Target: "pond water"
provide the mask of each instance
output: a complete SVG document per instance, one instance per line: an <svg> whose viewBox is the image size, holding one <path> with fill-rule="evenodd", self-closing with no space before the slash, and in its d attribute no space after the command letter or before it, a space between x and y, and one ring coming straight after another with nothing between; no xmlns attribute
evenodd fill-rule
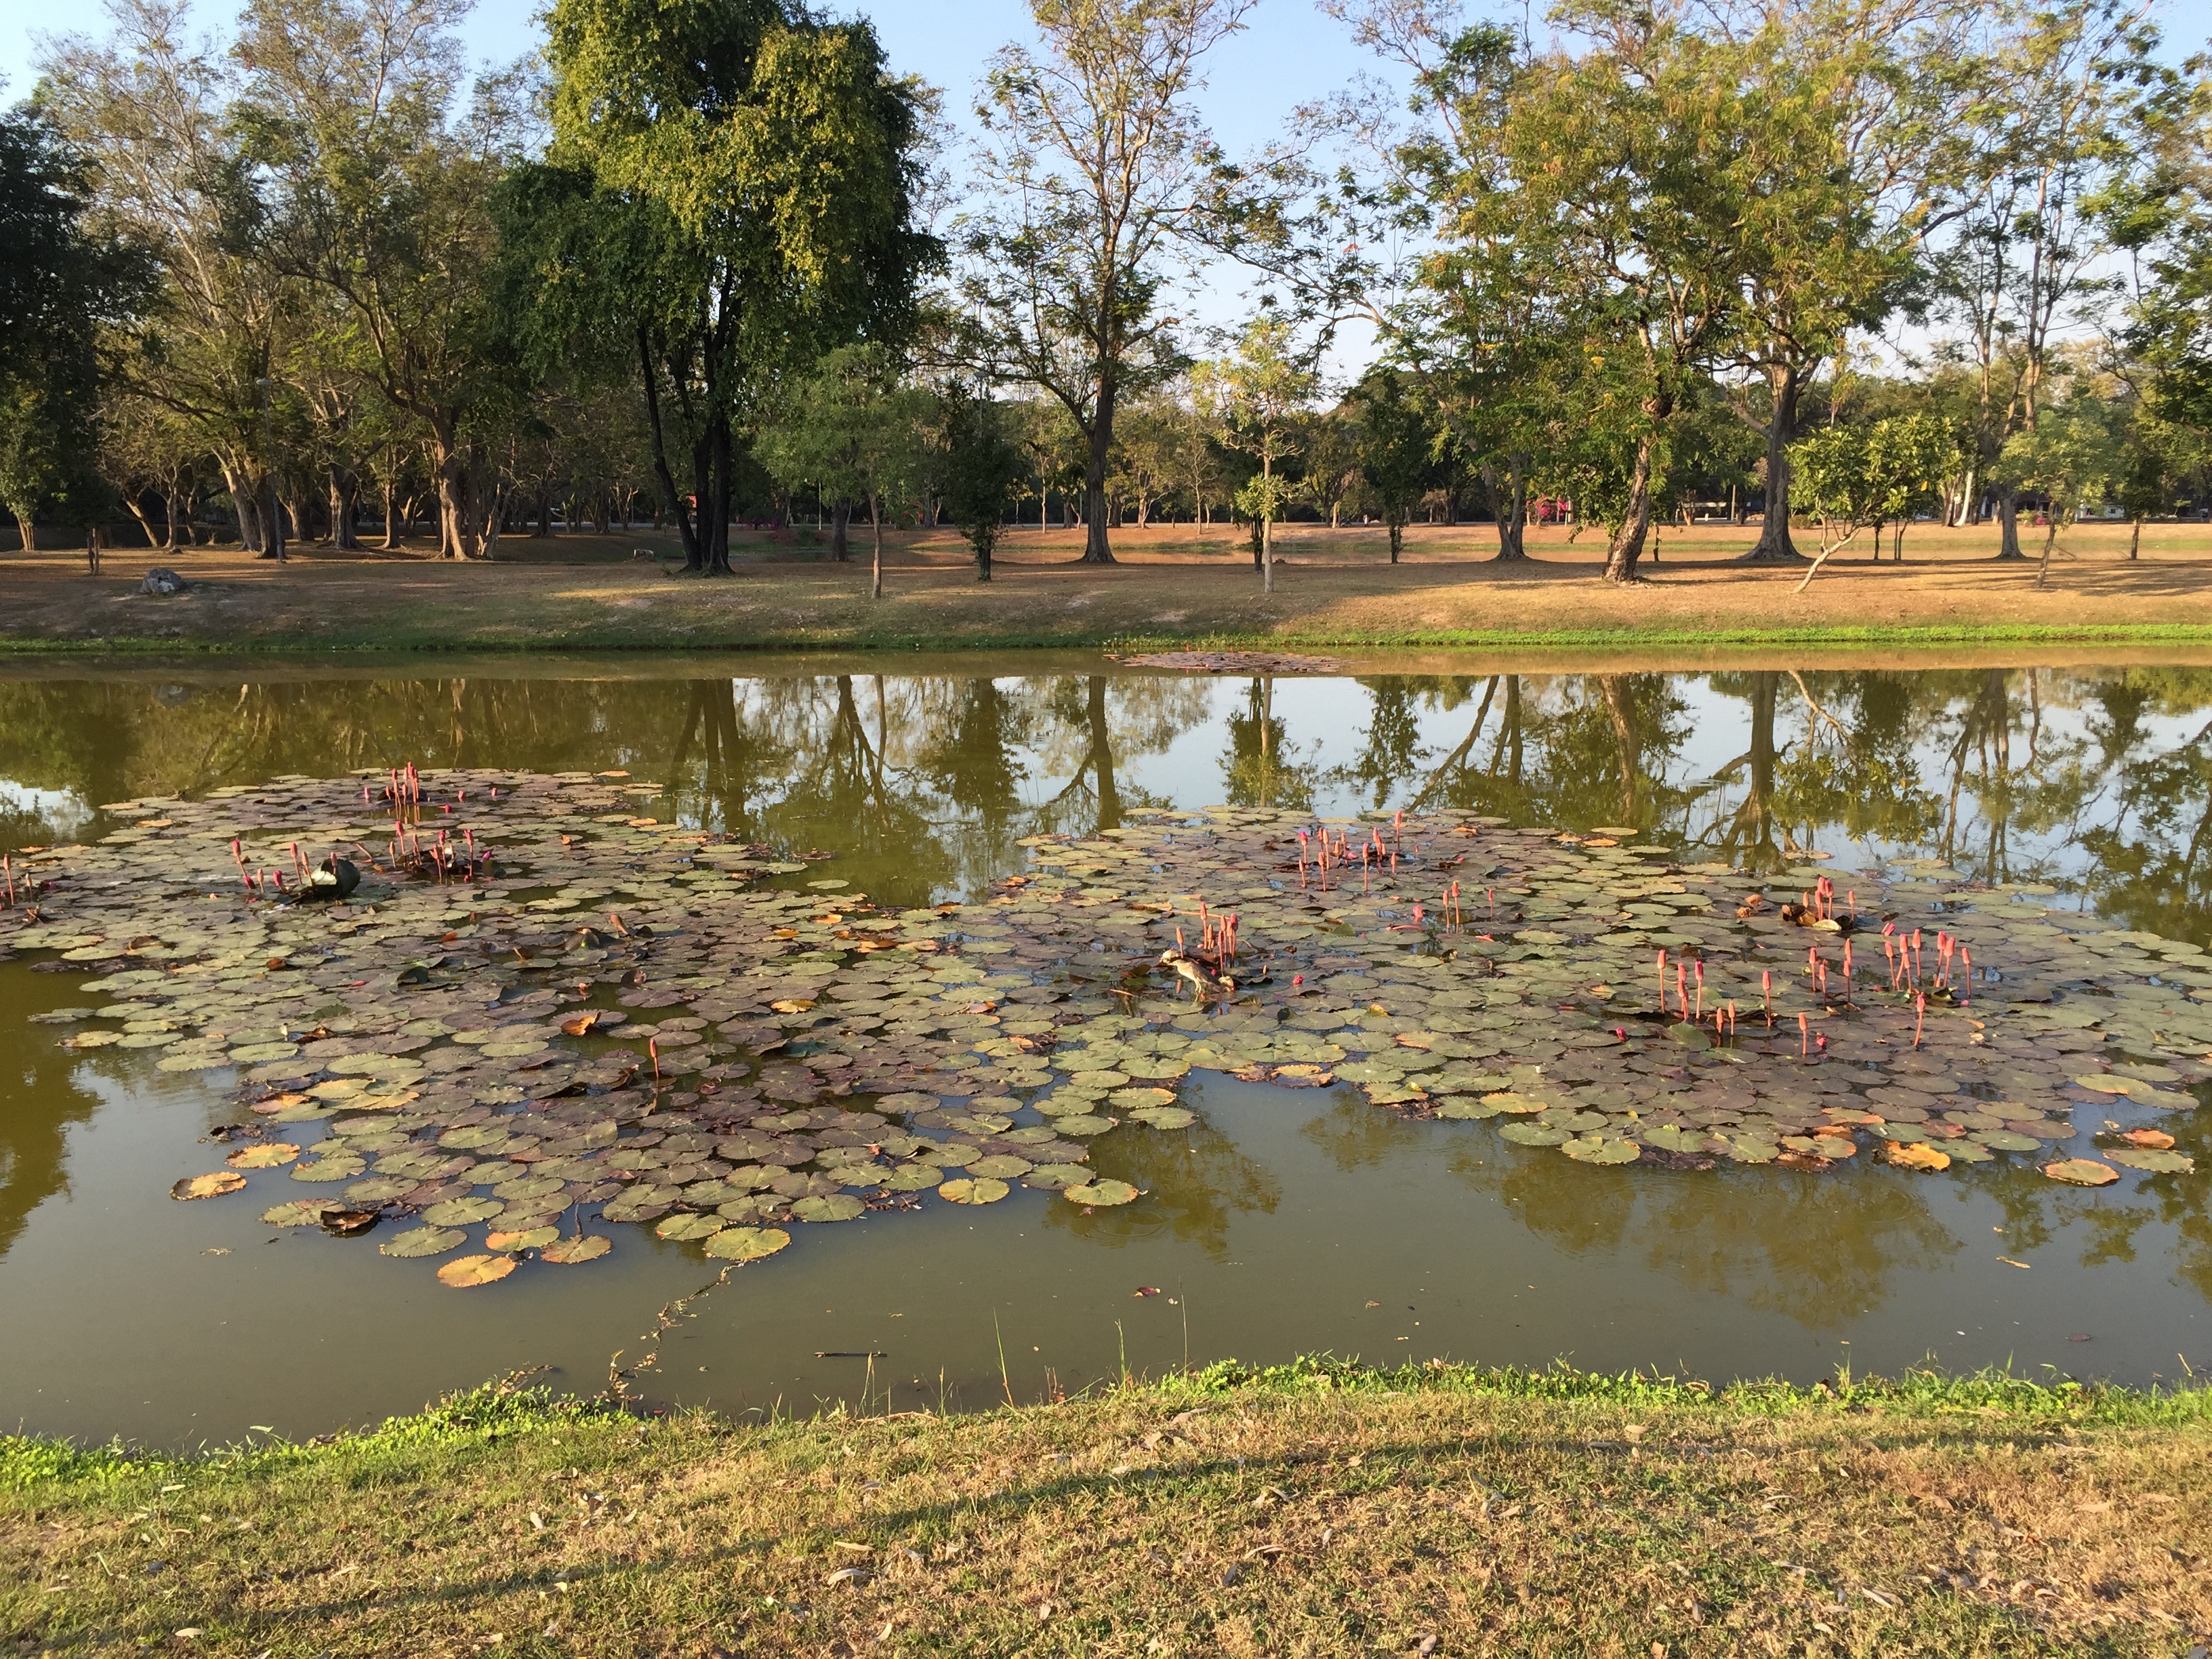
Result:
<svg viewBox="0 0 2212 1659"><path fill-rule="evenodd" d="M146 911L109 933L158 937L177 896L153 877L204 813L307 794L366 769L568 775L634 848L680 830L750 856L754 889L923 928L928 906L1004 902L1062 837L1142 835L1212 836L1200 813L1285 837L1332 820L1355 847L1376 817L1566 830L1654 854L1650 872L1701 868L1716 899L1795 896L1815 879L1923 896L1988 962L2003 938L2151 941L2112 951L2166 1012L2095 1060L2147 1073L2132 1096L2048 1089L2027 1109L2075 1134L2051 1152L1918 1170L1887 1162L1881 1129L1848 1161L1680 1156L1679 1167L1604 1168L1448 1116L1373 1067L1316 1088L1241 1079L1157 981L1038 978L986 1018L1121 1015L1122 1055L1157 1034L1199 1044L1163 1129L1125 1126L1091 1142L1091 1175L1142 1190L1133 1203L1085 1205L1021 1182L987 1206L918 1193L835 1225L789 1224L790 1247L737 1269L655 1338L656 1311L714 1279L724 1265L644 1221L593 1223L611 1252L461 1291L378 1249L415 1223L391 1215L359 1238L262 1224L268 1205L337 1195L257 1168L244 1194L172 1203L172 1182L223 1165L248 1098L311 1085L278 1003L270 1063L175 1048L191 1023L116 1039L125 1015L70 1014L194 960L194 946L59 945L35 930L0 973L0 1411L40 1431L182 1443L324 1432L522 1367L584 1392L658 1346L629 1385L650 1400L804 1411L833 1400L972 1406L1231 1355L1271 1361L1304 1352L1741 1376L2010 1364L2146 1384L2212 1362L2212 1239L2203 1113L2212 1029L2193 1030L2212 933L2212 669L2081 666L1474 672L1249 677L1145 672L1095 659L870 659L538 665L492 662L351 672L185 667L58 671L0 684L0 842L20 882L52 846L91 842L119 882L144 858ZM579 979L574 1006L620 1012L622 937L587 938L577 977L519 953L433 964L425 995ZM1541 881L1512 921L1555 955L1608 929L1639 962L1658 925L1615 899L1547 914ZM2195 1170L2132 1167L2094 1189L2045 1178L2045 1158L2105 1158L2107 1123L2167 1137ZM1539 1045L1555 1013L1540 996L1506 1021L1439 997L1423 1027ZM608 900L570 882L512 883L499 902L599 911ZM327 1105L268 1126L313 1153L332 1123ZM1354 972L1347 1024L1395 995ZM2038 1035L2087 991L2028 998ZM2033 964L2011 962L1974 999L1999 1006ZM1494 890L1453 948L1504 928ZM2063 1085L2084 1042L2031 1050ZM742 1047L719 1068L730 1091L759 1082ZM1245 997L1302 1007L1287 971ZM1288 896L1307 879L1284 852L1264 880ZM1034 1121L1014 1056L1006 1120ZM568 1097L623 1085L587 1067ZM1435 926L1384 909L1377 930ZM520 1112L529 1075L491 1107ZM806 959L860 959L825 939ZM369 962L373 929L338 945ZM957 1030L911 1040L966 1051Z"/></svg>

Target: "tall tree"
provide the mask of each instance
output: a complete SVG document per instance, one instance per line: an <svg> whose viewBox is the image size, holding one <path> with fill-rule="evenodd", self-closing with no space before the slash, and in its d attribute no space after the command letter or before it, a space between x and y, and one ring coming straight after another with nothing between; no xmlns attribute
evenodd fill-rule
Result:
<svg viewBox="0 0 2212 1659"><path fill-rule="evenodd" d="M1272 527L1287 495L1287 480L1278 471L1283 462L1298 453L1300 444L1295 422L1313 395L1318 378L1297 346L1287 321L1264 313L1245 326L1232 353L1208 368L1221 418L1221 441L1252 456L1261 465L1245 495L1260 531L1255 550L1263 579L1263 591L1272 592Z"/></svg>
<svg viewBox="0 0 2212 1659"><path fill-rule="evenodd" d="M987 137L977 155L976 176L993 198L960 227L964 354L988 380L1036 387L1066 408L1085 441L1085 563L1110 563L1106 488L1117 414L1123 401L1170 380L1183 362L1162 298L1200 251L1216 243L1239 211L1230 201L1235 178L1193 106L1202 57L1238 28L1255 0L1031 0L1042 50L1009 46L996 55L977 112Z"/></svg>
<svg viewBox="0 0 2212 1659"><path fill-rule="evenodd" d="M460 0L250 0L236 52L248 76L230 120L245 137L245 155L265 179L259 250L274 264L337 300L343 316L315 356L325 363L356 345L361 374L395 408L422 423L437 488L445 556L482 557L495 538L504 501L486 453L488 428L517 394L506 373L512 357L490 313L488 281L497 252L489 200L502 173L521 156L524 118L520 86L507 76L482 77L465 103L456 26L467 8ZM328 374L310 370L300 392L327 426L337 413Z"/></svg>
<svg viewBox="0 0 2212 1659"><path fill-rule="evenodd" d="M2066 0L2045 10L1996 12L1994 37L1983 46L1984 94L1962 128L1970 144L1960 187L1965 202L1954 231L1930 262L1941 313L1963 331L1948 349L1965 362L1972 380L1972 422L1978 477L1992 483L2007 444L2039 422L2056 353L2088 307L2113 284L2094 211L2143 157L2129 141L2143 100L2171 82L2151 58L2158 37L2137 0ZM1995 489L2002 559L2021 558L2014 485Z"/></svg>
<svg viewBox="0 0 2212 1659"><path fill-rule="evenodd" d="M1382 515L1388 532L1390 563L1400 562L1405 526L1430 483L1435 471L1433 425L1428 413L1414 395L1406 374L1383 366L1370 371L1355 389L1351 400L1358 410L1361 475Z"/></svg>
<svg viewBox="0 0 2212 1659"><path fill-rule="evenodd" d="M533 331L545 337L624 339L644 389L655 474L693 572L728 573L727 532L738 441L763 390L835 346L863 338L896 346L911 325L915 284L938 246L915 222L925 109L922 88L890 75L874 32L865 21L830 22L784 0L559 0L550 14L554 142L545 167L526 169L508 185L502 221L512 228Z"/></svg>
<svg viewBox="0 0 2212 1659"><path fill-rule="evenodd" d="M969 544L977 562L979 581L991 580L994 550L1027 471L1027 459L1019 446L1006 434L1003 413L997 405L957 380L944 392L943 454L939 463L939 490L946 511ZM1110 755L1101 766L1102 790L1110 791Z"/></svg>
<svg viewBox="0 0 2212 1659"><path fill-rule="evenodd" d="M811 374L792 387L780 417L763 426L755 451L771 474L790 489L811 485L842 502L862 501L869 506L873 537L872 596L881 597L884 519L887 498L917 491L926 466L926 392L901 382L888 352L878 344L842 347L827 355Z"/></svg>
<svg viewBox="0 0 2212 1659"><path fill-rule="evenodd" d="M73 38L58 42L43 60L43 98L65 138L89 162L97 182L96 213L105 227L146 248L158 264L161 283L135 350L121 369L123 381L187 426L222 473L248 550L267 550L267 514L273 462L264 410L275 364L306 303L299 282L277 270L258 246L262 216L251 165L228 112L237 78L223 63L185 41L183 0L112 0L112 36L100 46Z"/></svg>

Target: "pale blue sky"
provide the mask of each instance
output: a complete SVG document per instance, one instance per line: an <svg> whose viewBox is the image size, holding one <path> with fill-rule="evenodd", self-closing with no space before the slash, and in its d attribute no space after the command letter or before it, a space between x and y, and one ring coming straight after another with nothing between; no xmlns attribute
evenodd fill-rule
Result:
<svg viewBox="0 0 2212 1659"><path fill-rule="evenodd" d="M1261 0L1248 29L1211 58L1206 106L1221 140L1235 153L1273 137L1293 107L1338 89L1364 62L1346 32L1306 0ZM826 9L873 18L895 69L919 74L948 94L948 113L964 116L987 55L1011 40L1030 37L1029 10L1023 0L874 0L874 3L834 3ZM0 69L10 99L27 94L33 82L34 34L54 31L98 33L104 19L96 0L0 0ZM472 53L480 58L508 61L534 46L544 0L479 0L465 31ZM226 24L235 9L226 0L199 0L196 9L208 27Z"/></svg>

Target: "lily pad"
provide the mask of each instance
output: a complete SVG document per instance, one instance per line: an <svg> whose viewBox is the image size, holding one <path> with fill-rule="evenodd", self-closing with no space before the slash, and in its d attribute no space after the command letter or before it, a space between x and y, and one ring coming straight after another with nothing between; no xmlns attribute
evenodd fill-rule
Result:
<svg viewBox="0 0 2212 1659"><path fill-rule="evenodd" d="M1622 1164L1637 1161L1641 1157L1641 1147L1637 1142L1623 1139L1589 1136L1565 1140L1560 1149L1570 1158L1580 1162L1598 1164Z"/></svg>
<svg viewBox="0 0 2212 1659"><path fill-rule="evenodd" d="M1077 1186L1071 1186L1064 1189L1063 1196L1076 1203L1088 1206L1113 1206L1130 1203L1141 1195L1139 1189L1128 1182L1113 1179L1103 1179Z"/></svg>
<svg viewBox="0 0 2212 1659"><path fill-rule="evenodd" d="M756 1261L780 1251L790 1243L788 1233L781 1230L742 1226L724 1229L705 1241L705 1253L714 1259L743 1261Z"/></svg>
<svg viewBox="0 0 2212 1659"><path fill-rule="evenodd" d="M680 1213L668 1216L656 1224L654 1230L657 1236L664 1239L681 1242L707 1238L722 1230L724 1224L719 1218L711 1214Z"/></svg>
<svg viewBox="0 0 2212 1659"><path fill-rule="evenodd" d="M380 1253L386 1256L407 1258L423 1257L442 1254L464 1243L468 1237L464 1231L426 1224L399 1234L380 1245Z"/></svg>
<svg viewBox="0 0 2212 1659"><path fill-rule="evenodd" d="M1504 1124L1498 1132L1502 1138L1516 1144L1533 1146L1555 1146L1564 1145L1571 1137L1568 1131L1544 1123L1522 1121Z"/></svg>
<svg viewBox="0 0 2212 1659"><path fill-rule="evenodd" d="M308 1182L326 1182L354 1180L365 1174L368 1166L364 1160L352 1156L332 1155L296 1164L289 1171L290 1180Z"/></svg>
<svg viewBox="0 0 2212 1659"><path fill-rule="evenodd" d="M441 1266L436 1272L440 1282L452 1287L465 1288L479 1286L495 1282L509 1275L514 1271L516 1264L513 1257L502 1255L473 1255L458 1258Z"/></svg>
<svg viewBox="0 0 2212 1659"><path fill-rule="evenodd" d="M1018 1179L1028 1173L1033 1166L1030 1160L1009 1155L999 1154L984 1158L968 1168L968 1176L976 1178L999 1180Z"/></svg>
<svg viewBox="0 0 2212 1659"><path fill-rule="evenodd" d="M1136 1108L1130 1115L1133 1120L1159 1131L1171 1131L1188 1127L1196 1121L1195 1114L1186 1109L1176 1107Z"/></svg>
<svg viewBox="0 0 2212 1659"><path fill-rule="evenodd" d="M232 1171L225 1170L181 1179L172 1185L171 1193L172 1199L188 1201L227 1194L243 1190L247 1184L245 1177Z"/></svg>
<svg viewBox="0 0 2212 1659"><path fill-rule="evenodd" d="M297 1200L278 1204L263 1213L259 1219L265 1224L280 1228L314 1225L319 1224L322 1214L329 1206L325 1200Z"/></svg>
<svg viewBox="0 0 2212 1659"><path fill-rule="evenodd" d="M2106 1149L2103 1155L2114 1164L2154 1173L2192 1173L2195 1167L2193 1159L2186 1154L2166 1150L2135 1148Z"/></svg>
<svg viewBox="0 0 2212 1659"><path fill-rule="evenodd" d="M235 1169L264 1169L279 1167L297 1160L301 1149L297 1145L283 1142L270 1142L241 1147L225 1157L225 1163Z"/></svg>
<svg viewBox="0 0 2212 1659"><path fill-rule="evenodd" d="M893 1192L912 1192L933 1189L943 1180L942 1166L931 1164L907 1164L893 1167L882 1177L880 1184Z"/></svg>
<svg viewBox="0 0 2212 1659"><path fill-rule="evenodd" d="M962 1177L945 1182L937 1189L939 1194L951 1202L970 1205L984 1205L1000 1200L1008 1194L1010 1188L1005 1180Z"/></svg>
<svg viewBox="0 0 2212 1659"><path fill-rule="evenodd" d="M540 1261L558 1265L575 1265L594 1260L609 1253L612 1242L604 1236L588 1235L563 1237L544 1246L540 1251Z"/></svg>
<svg viewBox="0 0 2212 1659"><path fill-rule="evenodd" d="M856 1218L863 1213L866 1206L860 1200L842 1194L826 1196L810 1196L797 1200L792 1206L792 1214L799 1220L812 1223L842 1222Z"/></svg>
<svg viewBox="0 0 2212 1659"><path fill-rule="evenodd" d="M1952 1160L1948 1154L1924 1142L1893 1144L1888 1154L1888 1161L1902 1167L1928 1171L1939 1171L1948 1168Z"/></svg>
<svg viewBox="0 0 2212 1659"><path fill-rule="evenodd" d="M445 1200L431 1206L422 1212L424 1223L438 1226L458 1226L487 1219L501 1212L505 1206L497 1200L473 1196Z"/></svg>
<svg viewBox="0 0 2212 1659"><path fill-rule="evenodd" d="M2043 1166L2043 1173L2049 1178L2069 1184L2088 1187L2108 1185L2118 1179L2118 1171L2095 1160L2075 1158L2057 1161Z"/></svg>
<svg viewBox="0 0 2212 1659"><path fill-rule="evenodd" d="M1107 1117L1086 1115L1063 1116L1056 1120L1053 1127L1058 1133L1086 1138L1106 1133L1115 1127L1115 1121Z"/></svg>
<svg viewBox="0 0 2212 1659"><path fill-rule="evenodd" d="M343 1195L350 1202L372 1205L385 1203L398 1198L412 1190L417 1183L406 1176L377 1176L349 1184Z"/></svg>
<svg viewBox="0 0 2212 1659"><path fill-rule="evenodd" d="M556 1243L561 1237L557 1226L545 1225L521 1230L504 1231L495 1230L488 1233L485 1239L486 1247L492 1251L513 1254L532 1249L541 1249Z"/></svg>
<svg viewBox="0 0 2212 1659"><path fill-rule="evenodd" d="M2004 1129L1972 1131L1970 1139L1993 1151L2002 1152L2031 1152L2041 1149L2042 1142L2034 1137Z"/></svg>

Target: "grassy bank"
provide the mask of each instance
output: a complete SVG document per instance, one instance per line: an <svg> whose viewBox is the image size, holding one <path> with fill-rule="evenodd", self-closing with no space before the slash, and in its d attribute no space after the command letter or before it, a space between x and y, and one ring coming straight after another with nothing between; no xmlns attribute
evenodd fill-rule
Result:
<svg viewBox="0 0 2212 1659"><path fill-rule="evenodd" d="M736 1424L699 1414L652 1419L498 1388L319 1446L264 1445L183 1459L0 1438L0 1636L24 1654L146 1649L242 1655L1014 1654L2094 1654L2180 1656L2212 1632L2212 1395L2151 1395L1989 1378L1724 1389L1598 1376L1423 1368L1386 1373L1310 1361L1256 1375L1231 1365L1060 1404L956 1418L920 1414Z"/></svg>
<svg viewBox="0 0 2212 1659"><path fill-rule="evenodd" d="M1594 547L1547 530L1527 562L1498 565L1480 526L1416 535L1406 563L1389 564L1367 532L1310 529L1286 537L1273 593L1265 593L1237 550L1164 532L1122 533L1118 566L1080 567L1063 532L1010 536L992 584L977 584L955 540L939 533L891 537L884 598L871 599L866 562L829 563L815 550L771 542L740 548L740 568L730 580L690 580L588 538L572 538L488 565L311 553L281 568L233 550L112 554L97 578L70 555L0 557L11 602L0 623L0 653L158 652L165 653L582 651L1127 649L1195 645L1311 649L1766 649L2061 645L2200 647L2212 643L2212 527L2163 526L2135 562L2105 526L2075 532L2081 552L2039 587L2035 565L1993 563L1978 532L1919 530L1908 562L1832 566L1802 595L1796 572L1734 564L1728 526L1709 526L1671 548L1648 584L1625 590L1600 580ZM165 560L193 585L167 599L137 592L144 569Z"/></svg>

